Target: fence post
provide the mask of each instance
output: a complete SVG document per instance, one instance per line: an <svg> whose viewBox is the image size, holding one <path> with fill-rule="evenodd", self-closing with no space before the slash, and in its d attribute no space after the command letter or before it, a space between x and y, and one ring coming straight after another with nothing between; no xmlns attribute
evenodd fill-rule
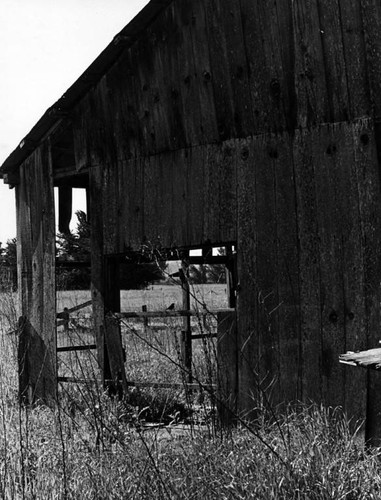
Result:
<svg viewBox="0 0 381 500"><path fill-rule="evenodd" d="M111 384L107 384L111 390L111 392L121 395L127 391L127 382L124 363L125 363L125 357L122 342L119 321L110 313L105 316L105 341L107 348L107 352L108 356L110 373L112 381Z"/></svg>
<svg viewBox="0 0 381 500"><path fill-rule="evenodd" d="M149 324L148 322L148 318L146 317L143 318L144 333L148 332L147 331L147 328ZM142 308L142 312L147 312L147 305L143 305Z"/></svg>
<svg viewBox="0 0 381 500"><path fill-rule="evenodd" d="M182 361L186 374L186 379L188 383L192 383L192 343L191 320L190 316L185 316L183 319L183 326L181 342L181 351ZM191 306L190 301L189 270L189 265L187 261L182 261L182 267L179 271L182 287L182 308L189 311Z"/></svg>

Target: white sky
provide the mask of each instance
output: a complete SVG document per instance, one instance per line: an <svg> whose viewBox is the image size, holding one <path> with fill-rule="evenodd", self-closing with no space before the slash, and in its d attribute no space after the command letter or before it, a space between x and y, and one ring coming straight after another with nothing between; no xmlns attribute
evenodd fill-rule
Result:
<svg viewBox="0 0 381 500"><path fill-rule="evenodd" d="M0 87L0 165L16 147L48 108L66 91L123 27L147 4L149 0L0 0L0 66L1 70ZM0 241L4 243L16 235L14 190L10 190L0 179Z"/></svg>

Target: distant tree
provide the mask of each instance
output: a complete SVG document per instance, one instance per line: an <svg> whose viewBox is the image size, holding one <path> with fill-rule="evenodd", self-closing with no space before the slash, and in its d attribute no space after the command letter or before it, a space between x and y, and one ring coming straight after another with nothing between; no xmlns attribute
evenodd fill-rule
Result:
<svg viewBox="0 0 381 500"><path fill-rule="evenodd" d="M61 233L57 233L56 246L56 252L58 261L60 264L57 269L57 288L69 290L90 289L91 275L90 267L70 267L70 262L90 262L90 240L91 228L85 212L78 210L76 214L78 221L75 232ZM67 263L67 267L63 266Z"/></svg>
<svg viewBox="0 0 381 500"><path fill-rule="evenodd" d="M17 242L16 238L11 238L13 239L8 239L5 247L4 248L0 242L0 263L2 270L2 282L1 284L4 289L5 285L7 287L11 286L13 290L17 290Z"/></svg>
<svg viewBox="0 0 381 500"><path fill-rule="evenodd" d="M75 232L65 233L59 233L57 236L57 256L59 261L64 264L66 262L86 262L90 261L90 247L91 227L86 215L83 211L76 211L78 222ZM165 264L148 262L143 261L139 264L134 261L126 261L119 264L119 284L121 289L138 289L146 287L150 283L162 279ZM85 267L81 268L72 268L68 267L59 267L57 272L58 278L57 282L59 288L70 289L89 289L91 281L91 273L90 268ZM137 253L136 261L139 257Z"/></svg>

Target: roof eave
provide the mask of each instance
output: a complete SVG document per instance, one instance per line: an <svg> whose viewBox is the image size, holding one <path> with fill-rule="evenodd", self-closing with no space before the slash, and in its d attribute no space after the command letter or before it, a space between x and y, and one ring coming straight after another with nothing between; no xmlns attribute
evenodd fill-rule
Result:
<svg viewBox="0 0 381 500"><path fill-rule="evenodd" d="M102 77L126 48L132 46L139 38L141 34L167 6L171 4L173 0L152 0L112 39L110 43L84 72L68 89L56 103L47 110L16 148L6 159L0 167L0 178L17 168L41 143L51 130L55 128L74 106Z"/></svg>

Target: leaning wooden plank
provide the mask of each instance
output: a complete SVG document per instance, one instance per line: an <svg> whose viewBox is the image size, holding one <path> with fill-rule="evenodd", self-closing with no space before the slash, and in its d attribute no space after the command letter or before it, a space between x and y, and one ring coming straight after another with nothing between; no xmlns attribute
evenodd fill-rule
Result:
<svg viewBox="0 0 381 500"><path fill-rule="evenodd" d="M340 359L347 360L360 360L368 358L370 356L378 356L381 362L381 348L375 348L373 349L369 349L364 351L354 352L349 352L345 354L340 355Z"/></svg>
<svg viewBox="0 0 381 500"><path fill-rule="evenodd" d="M71 308L67 309L66 313L67 312L69 312L69 313L77 311L82 309L92 304L92 301L90 300L78 305L74 306ZM59 315L63 313L61 312L56 314L58 318L62 316Z"/></svg>
<svg viewBox="0 0 381 500"><path fill-rule="evenodd" d="M347 361L355 363L360 366L365 366L373 364L377 365L381 363L381 349L372 349L370 350L364 351L356 353L348 353L340 356L339 359L341 361Z"/></svg>

